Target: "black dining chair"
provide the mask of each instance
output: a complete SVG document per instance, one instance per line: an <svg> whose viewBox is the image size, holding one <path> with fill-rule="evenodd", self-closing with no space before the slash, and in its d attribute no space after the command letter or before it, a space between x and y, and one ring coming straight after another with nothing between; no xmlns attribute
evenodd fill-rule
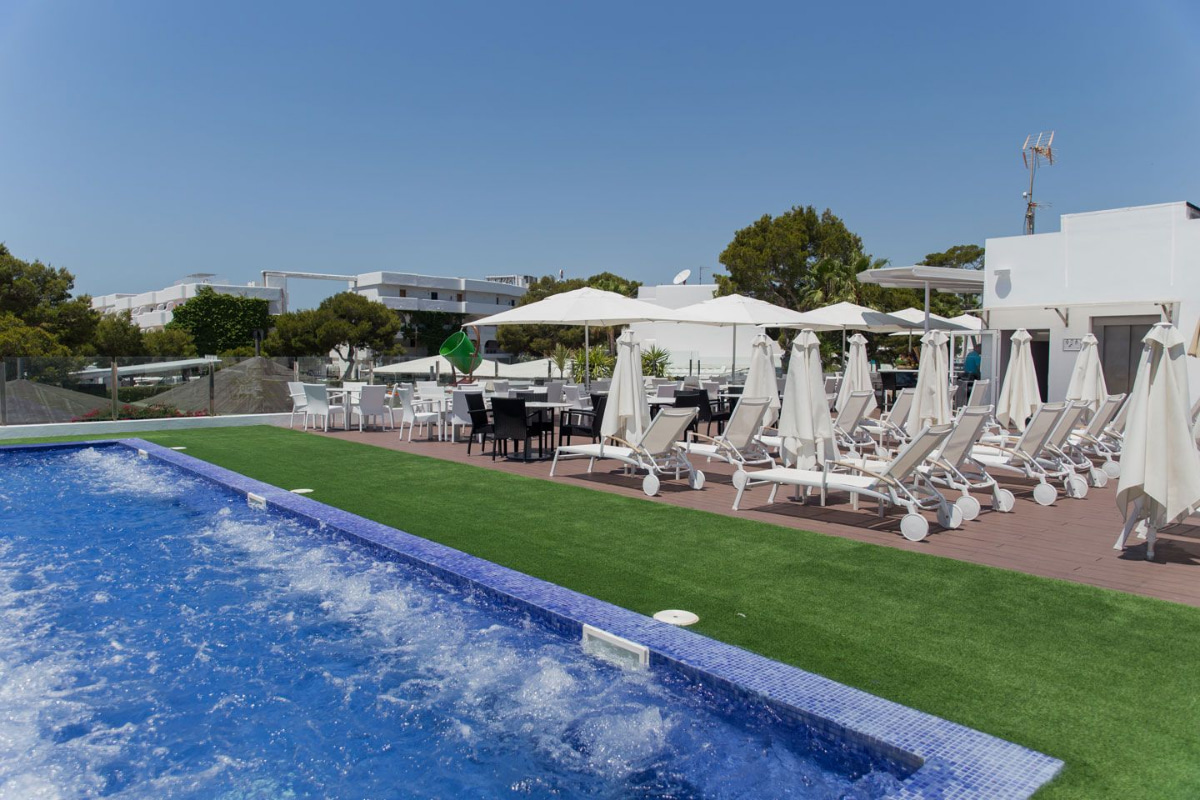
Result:
<svg viewBox="0 0 1200 800"><path fill-rule="evenodd" d="M686 429L689 431L698 431L698 426L700 422L711 416L712 411L707 392L703 390L687 390L676 392L675 397L674 408L698 408L698 413Z"/></svg>
<svg viewBox="0 0 1200 800"><path fill-rule="evenodd" d="M607 401L607 395L592 394L592 409L569 409L563 413L559 429L559 444L569 444L572 436L589 437L594 444L600 437L600 426L603 419L605 406Z"/></svg>
<svg viewBox="0 0 1200 800"><path fill-rule="evenodd" d="M472 443L478 438L482 451L489 435L495 438L494 426L489 419L482 392L470 392L465 394L468 412L471 422L471 434L468 440L468 447L467 454L470 455Z"/></svg>
<svg viewBox="0 0 1200 800"><path fill-rule="evenodd" d="M537 430L530 423L525 400L521 398L506 398L494 397L492 401L493 423L494 428L492 457L495 461L498 443L503 456L508 457L508 442L513 441L515 450L519 451L519 443L524 441L525 449L524 461L530 460L531 439Z"/></svg>

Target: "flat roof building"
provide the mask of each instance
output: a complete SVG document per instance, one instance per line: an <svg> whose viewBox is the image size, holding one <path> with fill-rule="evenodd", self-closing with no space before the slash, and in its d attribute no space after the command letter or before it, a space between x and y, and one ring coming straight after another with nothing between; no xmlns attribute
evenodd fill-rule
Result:
<svg viewBox="0 0 1200 800"><path fill-rule="evenodd" d="M1096 336L1109 393L1125 393L1131 389L1145 334L1159 320L1170 320L1189 340L1200 317L1200 209L1188 202L1162 204L1062 215L1059 232L987 239L983 307L984 327L999 331L997 373L1002 376L1012 331L1024 327L1034 336L1033 353L1045 400L1063 399L1082 337L1090 332ZM1192 397L1200 393L1200 359L1187 359Z"/></svg>

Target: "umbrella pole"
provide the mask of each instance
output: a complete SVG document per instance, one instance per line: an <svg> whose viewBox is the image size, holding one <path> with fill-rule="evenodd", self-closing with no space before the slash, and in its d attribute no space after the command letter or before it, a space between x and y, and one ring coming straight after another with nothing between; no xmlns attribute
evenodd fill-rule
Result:
<svg viewBox="0 0 1200 800"><path fill-rule="evenodd" d="M928 333L930 329L930 284L925 281L924 288L924 309L925 313L924 320L924 332Z"/></svg>
<svg viewBox="0 0 1200 800"><path fill-rule="evenodd" d="M584 383L585 389L590 390L590 350L589 329L589 325L585 322L585 370Z"/></svg>
<svg viewBox="0 0 1200 800"><path fill-rule="evenodd" d="M732 342L731 365L731 374L730 381L732 385L736 379L736 333L737 327L735 324L732 328Z"/></svg>

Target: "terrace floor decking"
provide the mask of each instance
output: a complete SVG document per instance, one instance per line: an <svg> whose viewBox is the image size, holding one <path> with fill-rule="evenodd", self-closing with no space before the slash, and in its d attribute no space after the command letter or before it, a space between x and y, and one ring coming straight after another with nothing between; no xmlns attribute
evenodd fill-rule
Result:
<svg viewBox="0 0 1200 800"><path fill-rule="evenodd" d="M785 529L806 530L1137 594L1200 607L1200 515L1159 534L1154 562L1145 561L1145 542L1133 538L1123 553L1112 548L1123 522L1115 503L1116 479L1103 489L1091 488L1085 500L1060 496L1054 505L1046 508L1032 501L1032 483L1000 476L1000 483L1017 495L1017 508L1009 515L990 511L988 497L977 493L985 508L978 518L957 530L941 531L930 513L931 532L923 542L909 542L899 532L900 513L892 511L882 518L875 515L875 502L864 499L860 511L853 511L847 495L831 494L824 509L811 499L806 506L786 498L782 489L774 505L766 504L769 486L747 490L740 511L733 511L732 468L722 463L693 460L707 478L703 491L690 490L685 483L663 480L657 502L771 523ZM584 486L644 500L640 478L623 475L617 462L597 462L595 472L587 474L587 459L560 462L554 479L549 477L549 461L520 462L499 458L492 462L490 446L483 452L476 446L468 457L466 442L400 441L396 432L331 431L325 435L536 478Z"/></svg>

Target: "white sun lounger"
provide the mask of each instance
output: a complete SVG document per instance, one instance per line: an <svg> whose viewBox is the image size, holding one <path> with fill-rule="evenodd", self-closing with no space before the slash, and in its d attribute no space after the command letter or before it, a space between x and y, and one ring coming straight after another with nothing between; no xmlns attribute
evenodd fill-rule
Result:
<svg viewBox="0 0 1200 800"><path fill-rule="evenodd" d="M955 503L967 521L976 519L981 511L980 502L970 495L971 490L991 492L992 496L992 509L1002 512L1011 512L1015 505L1015 497L1011 491L1001 488L980 462L972 458L972 453L993 413L993 407L989 405L963 407L960 411L952 432L941 447L921 469L933 483L961 492Z"/></svg>
<svg viewBox="0 0 1200 800"><path fill-rule="evenodd" d="M878 420L865 420L860 423L860 427L871 435L879 438L882 443L889 439L901 444L909 440L905 425L916 392L915 388L905 388L898 393L890 410Z"/></svg>
<svg viewBox="0 0 1200 800"><path fill-rule="evenodd" d="M677 446L690 456L700 456L710 460L717 459L738 467L734 477L734 485L746 474L744 470L746 466L774 465L774 460L763 444L756 438L770 401L765 398L742 398L738 402L721 436L715 438L689 431L687 441L677 442Z"/></svg>
<svg viewBox="0 0 1200 800"><path fill-rule="evenodd" d="M738 511L744 491L749 487L768 483L773 484L767 503L773 503L779 487L784 485L820 490L822 506L829 491L850 493L853 506L857 509L858 497L862 495L878 499L880 516L886 505L903 507L908 511L901 521L901 532L908 540L919 541L927 536L929 524L919 511L927 509L937 509L939 523L945 528L957 528L962 522L962 512L945 498L917 469L941 445L952 430L951 424L925 428L889 462L878 472L850 462L833 462L823 471L779 467L748 473L748 478L738 490L733 506ZM834 471L836 467L850 472Z"/></svg>
<svg viewBox="0 0 1200 800"><path fill-rule="evenodd" d="M1104 435L1105 428L1112 422L1125 399L1125 394L1108 395L1086 427L1072 432L1064 445L1064 450L1074 462L1082 466L1092 466L1089 477L1096 488L1106 486L1108 479L1120 477L1120 449L1114 441ZM1102 459L1104 463L1097 469L1090 463L1093 458Z"/></svg>
<svg viewBox="0 0 1200 800"><path fill-rule="evenodd" d="M664 407L653 420L638 443L627 442L616 437L609 437L608 441L595 444L563 445L556 449L550 472L553 478L559 459L589 458L588 471L592 473L596 460L611 459L624 463L628 469L647 471L642 486L644 493L649 496L657 495L660 484L660 477L672 474L675 479L686 473L690 487L698 490L704 486L704 474L695 469L677 443L698 412L698 408L678 408Z"/></svg>
<svg viewBox="0 0 1200 800"><path fill-rule="evenodd" d="M865 431L860 431L860 427L864 420L867 408L874 396L874 392L869 390L851 392L846 402L834 421L833 427L840 448L856 453L861 453L864 448L869 447L872 452L879 450L876 444Z"/></svg>
<svg viewBox="0 0 1200 800"><path fill-rule="evenodd" d="M1020 438L1016 440L984 437L985 444L972 448L971 458L989 471L1001 471L1037 480L1038 484L1033 491L1034 501L1047 506L1053 504L1057 497L1057 490L1047 482L1049 478L1060 476L1049 471L1038 458L1058 423L1067 409L1067 402L1056 402L1040 405Z"/></svg>

